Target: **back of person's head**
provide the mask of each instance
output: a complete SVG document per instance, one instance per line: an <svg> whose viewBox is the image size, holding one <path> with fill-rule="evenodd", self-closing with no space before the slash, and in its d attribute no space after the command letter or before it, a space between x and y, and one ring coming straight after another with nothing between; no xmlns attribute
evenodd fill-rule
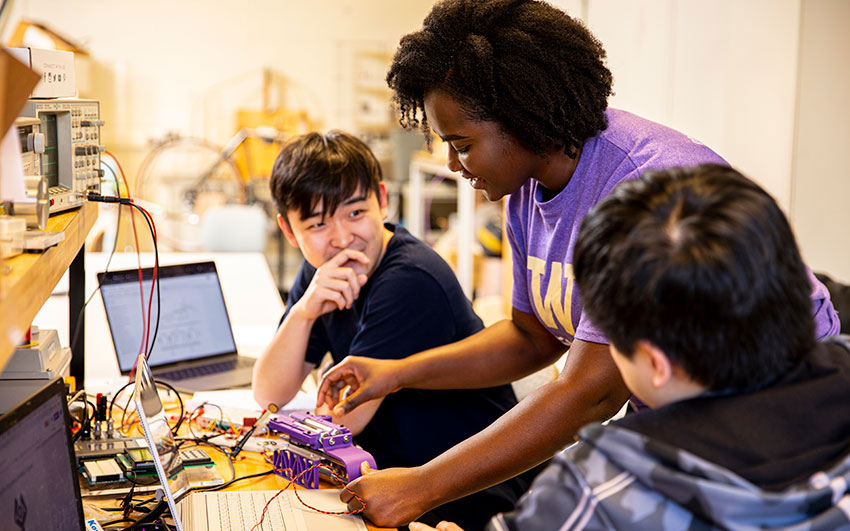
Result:
<svg viewBox="0 0 850 531"><path fill-rule="evenodd" d="M646 172L641 178L621 184L589 213L581 227L574 254L574 270L586 313L621 353L630 357L638 340L646 340L655 345L697 382L713 390L744 390L765 386L791 368L815 342L810 298L811 286L791 228L776 202L759 186L731 168L715 165Z"/></svg>
<svg viewBox="0 0 850 531"><path fill-rule="evenodd" d="M352 135L339 131L330 131L324 135L314 132L294 137L285 144L275 162L272 172L270 185L273 199L280 214L285 218L290 210L298 210L302 217L307 217L321 200L324 215L332 215L338 206L359 192L379 193L379 184L382 179L381 168L373 153L366 144Z"/></svg>
<svg viewBox="0 0 850 531"><path fill-rule="evenodd" d="M562 150L573 156L584 141L606 127L605 111L608 97L612 92L612 76L605 64L606 54L600 43L581 22L546 3L533 0L444 0L433 7L421 30L402 37L387 79L401 114L400 123L406 128L420 127L429 135L424 109L424 95L434 90L443 90L463 105L470 119L494 121L521 141L528 149L541 154Z"/></svg>

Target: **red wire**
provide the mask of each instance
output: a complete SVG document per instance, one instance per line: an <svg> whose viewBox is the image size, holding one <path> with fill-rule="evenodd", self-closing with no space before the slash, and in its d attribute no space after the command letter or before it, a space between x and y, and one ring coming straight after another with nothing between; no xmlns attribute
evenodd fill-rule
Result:
<svg viewBox="0 0 850 531"><path fill-rule="evenodd" d="M360 514L366 509L366 504L364 500L351 490L339 476L328 466L320 463L317 463L303 471L296 477L292 479L292 470L288 468L283 470L275 469L276 472L282 473L289 472L289 483L282 489L269 499L264 508L259 521L249 531L253 531L262 525L265 516L272 501L287 489L292 486L296 496L300 503L309 509L321 514L336 515ZM295 486L295 482L305 474L317 468L323 468L329 471L332 477L361 503L361 508L353 511L347 511L333 512L323 511L307 504L301 499Z"/></svg>
<svg viewBox="0 0 850 531"><path fill-rule="evenodd" d="M135 219L135 210L131 206L130 214L137 256L138 271L140 291L140 295L143 326L142 333L142 341L140 344L139 354L143 353L147 345L146 340L148 325L144 318L144 299L143 278L140 254L140 249ZM127 198L132 200L132 196L126 175L120 162L116 156L106 149L104 153L109 156L115 161L127 191ZM132 381L135 373L135 363L129 375L129 380Z"/></svg>
<svg viewBox="0 0 850 531"><path fill-rule="evenodd" d="M152 301L156 282L157 282L158 268L156 263L154 263L151 289L148 306L147 319L147 324L144 338L145 354L146 360L150 354L148 350L150 331ZM153 232L153 242L155 247L157 244L157 234L155 224L152 215L145 209L137 204L138 208L148 216Z"/></svg>

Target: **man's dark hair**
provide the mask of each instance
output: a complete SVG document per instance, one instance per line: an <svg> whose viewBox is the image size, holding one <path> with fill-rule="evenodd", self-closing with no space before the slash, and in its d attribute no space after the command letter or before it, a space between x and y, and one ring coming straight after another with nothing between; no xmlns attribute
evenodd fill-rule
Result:
<svg viewBox="0 0 850 531"><path fill-rule="evenodd" d="M308 217L321 200L323 208L323 215L333 215L338 206L359 191L378 194L382 175L380 166L373 153L365 143L350 134L334 130L323 135L315 132L297 136L286 143L277 158L273 167L270 184L272 196L279 213L286 219L288 210L297 209L303 219Z"/></svg>
<svg viewBox="0 0 850 531"><path fill-rule="evenodd" d="M606 54L601 44L580 21L546 3L532 0L446 0L434 6L424 22L423 30L403 36L386 79L394 93L394 102L400 110L400 124L408 130L419 126L427 137L430 133L424 110L424 96L433 90L442 90L462 104L470 119L495 122L533 152L543 155L561 149L574 158L584 141L607 127L605 113L608 97L612 92L612 76L605 64Z"/></svg>
<svg viewBox="0 0 850 531"><path fill-rule="evenodd" d="M646 172L641 178L620 184L588 214L581 226L574 253L574 270L586 313L620 352L630 357L638 340L647 340L665 352L672 362L682 367L691 378L713 390L750 390L766 385L790 369L814 344L814 326L810 296L812 288L789 223L771 195L732 168L716 165L702 166Z"/></svg>

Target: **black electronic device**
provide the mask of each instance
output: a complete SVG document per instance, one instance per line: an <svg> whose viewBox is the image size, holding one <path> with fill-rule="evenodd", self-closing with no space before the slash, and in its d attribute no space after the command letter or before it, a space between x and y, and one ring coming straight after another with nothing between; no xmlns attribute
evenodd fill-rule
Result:
<svg viewBox="0 0 850 531"><path fill-rule="evenodd" d="M71 438L71 421L66 400L65 384L61 378L56 378L0 418L0 468L3 472L3 487L0 494L0 529L23 529L80 530L85 524Z"/></svg>

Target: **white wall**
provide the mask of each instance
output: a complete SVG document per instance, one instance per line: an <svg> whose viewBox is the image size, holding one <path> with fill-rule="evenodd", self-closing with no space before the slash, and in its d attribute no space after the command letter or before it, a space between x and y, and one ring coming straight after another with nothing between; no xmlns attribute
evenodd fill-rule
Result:
<svg viewBox="0 0 850 531"><path fill-rule="evenodd" d="M21 17L41 22L84 46L101 66L102 79L111 86L98 88L119 103L112 116L105 116L107 137L120 144L141 145L170 131L199 135L221 144L234 133L232 110L239 107L260 109L262 68L271 68L292 81L290 101L330 126L338 125L335 106L339 98L338 70L341 44L363 43L393 52L401 35L418 29L432 4L431 0L313 0L309 1L149 0L144 2L83 0L18 0L6 31L7 35Z"/></svg>
<svg viewBox="0 0 850 531"><path fill-rule="evenodd" d="M673 127L705 143L726 158L730 163L768 188L786 209L789 205L799 25L799 0L717 0L709 2L697 0L645 0L626 2L615 0L591 0L588 4L587 24L604 44L609 56L609 65L615 77L615 93L611 104Z"/></svg>
<svg viewBox="0 0 850 531"><path fill-rule="evenodd" d="M850 166L850 59L850 2L843 0L808 0L803 2L800 56L800 82L798 91L796 143L794 149L792 216L799 243L806 259L814 269L824 271L846 283L850 282Z"/></svg>
<svg viewBox="0 0 850 531"><path fill-rule="evenodd" d="M850 247L846 229L850 226L850 170L850 57L850 2L844 0L681 0L559 0L555 3L575 16L581 16L606 47L617 93L611 100L611 106L622 108L678 129L706 143L744 173L766 186L789 215L805 258L812 268L850 282Z"/></svg>

